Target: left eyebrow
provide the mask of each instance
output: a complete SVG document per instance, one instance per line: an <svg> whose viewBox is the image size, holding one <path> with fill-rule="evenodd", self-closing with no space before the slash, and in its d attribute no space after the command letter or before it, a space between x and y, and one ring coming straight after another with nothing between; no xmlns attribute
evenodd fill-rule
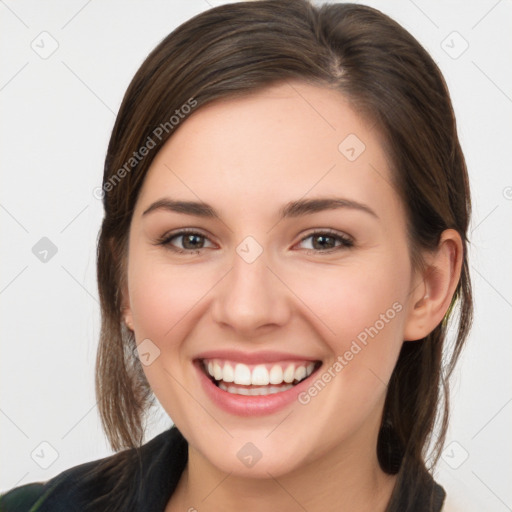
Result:
<svg viewBox="0 0 512 512"><path fill-rule="evenodd" d="M296 217L331 209L345 208L354 209L365 212L379 219L378 215L368 206L362 203L352 200L344 198L318 198L314 199L303 199L287 203L280 211L280 218L282 219L292 217Z"/></svg>
<svg viewBox="0 0 512 512"><path fill-rule="evenodd" d="M359 210L379 219L378 215L368 206L362 203L352 200L344 198L317 198L313 199L302 199L286 203L279 211L279 215L280 219L299 217L331 209L346 208ZM220 221L220 216L212 206L203 202L193 201L173 200L169 198L163 198L154 202L143 212L142 217L156 210L164 210L201 217L219 219Z"/></svg>

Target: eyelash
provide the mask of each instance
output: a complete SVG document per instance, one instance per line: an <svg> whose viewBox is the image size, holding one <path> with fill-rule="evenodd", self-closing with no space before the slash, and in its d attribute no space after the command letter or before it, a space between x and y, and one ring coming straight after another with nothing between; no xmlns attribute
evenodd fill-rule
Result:
<svg viewBox="0 0 512 512"><path fill-rule="evenodd" d="M299 243L301 243L310 238L321 235L326 235L331 238L333 238L340 242L339 246L325 250L306 249L308 254L314 253L329 254L342 249L348 249L354 247L354 241L349 237L333 230L327 229L322 230L318 230L310 233L301 239ZM201 250L207 248L193 249L181 249L169 244L173 239L189 235L195 235L207 239L208 237L198 231L186 230L185 230L174 233L167 234L157 240L156 245L164 246L179 254L199 254Z"/></svg>

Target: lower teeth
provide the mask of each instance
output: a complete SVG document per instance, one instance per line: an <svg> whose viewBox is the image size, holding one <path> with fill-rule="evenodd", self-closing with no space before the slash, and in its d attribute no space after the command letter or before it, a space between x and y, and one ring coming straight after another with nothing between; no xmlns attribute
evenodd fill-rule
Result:
<svg viewBox="0 0 512 512"><path fill-rule="evenodd" d="M294 384L288 384L277 386L263 386L259 388L246 388L238 386L230 385L228 386L222 382L218 382L218 387L223 390L233 394L256 396L257 395L268 395L277 393L285 391L292 388Z"/></svg>

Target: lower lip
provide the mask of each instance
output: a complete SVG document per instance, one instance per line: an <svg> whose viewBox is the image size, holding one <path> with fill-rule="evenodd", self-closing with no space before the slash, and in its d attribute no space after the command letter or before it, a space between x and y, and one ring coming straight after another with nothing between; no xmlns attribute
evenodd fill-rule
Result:
<svg viewBox="0 0 512 512"><path fill-rule="evenodd" d="M288 390L268 395L250 396L230 393L221 389L213 383L203 370L201 361L195 361L194 364L199 375L199 378L203 388L211 400L219 407L225 411L238 416L258 416L272 414L284 408L297 400L298 395L309 387L311 377L317 373L318 368L309 376L298 384Z"/></svg>

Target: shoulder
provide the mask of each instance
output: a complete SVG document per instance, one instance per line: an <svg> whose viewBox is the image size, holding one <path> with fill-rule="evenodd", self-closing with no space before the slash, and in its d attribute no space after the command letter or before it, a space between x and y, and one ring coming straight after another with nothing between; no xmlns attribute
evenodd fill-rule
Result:
<svg viewBox="0 0 512 512"><path fill-rule="evenodd" d="M424 464L412 463L409 461L409 467L401 467L398 476L392 496L388 505L387 511L414 512L445 512L444 505L446 493L443 487L436 482L431 474L426 468Z"/></svg>
<svg viewBox="0 0 512 512"><path fill-rule="evenodd" d="M36 482L17 487L0 496L0 512L8 512L37 511L37 504L45 494L46 491L44 483Z"/></svg>
<svg viewBox="0 0 512 512"><path fill-rule="evenodd" d="M163 466L168 460L168 454L175 452L176 465L171 470L175 475L176 483L186 462L186 441L174 426L138 448L129 449L107 457L75 466L64 471L46 482L35 482L17 487L0 496L0 512L82 512L86 510L103 510L116 503L141 501L141 497L137 495L143 489L154 489L155 480L166 474ZM164 487L165 493L171 493L174 487ZM167 474L167 481L173 482ZM157 489L163 487L156 485Z"/></svg>
<svg viewBox="0 0 512 512"><path fill-rule="evenodd" d="M59 511L64 510L72 511L77 510L77 505L94 499L94 495L109 479L104 468L109 467L115 468L125 452L75 466L62 472L46 482L34 482L17 487L0 496L0 512L37 512L45 510Z"/></svg>

